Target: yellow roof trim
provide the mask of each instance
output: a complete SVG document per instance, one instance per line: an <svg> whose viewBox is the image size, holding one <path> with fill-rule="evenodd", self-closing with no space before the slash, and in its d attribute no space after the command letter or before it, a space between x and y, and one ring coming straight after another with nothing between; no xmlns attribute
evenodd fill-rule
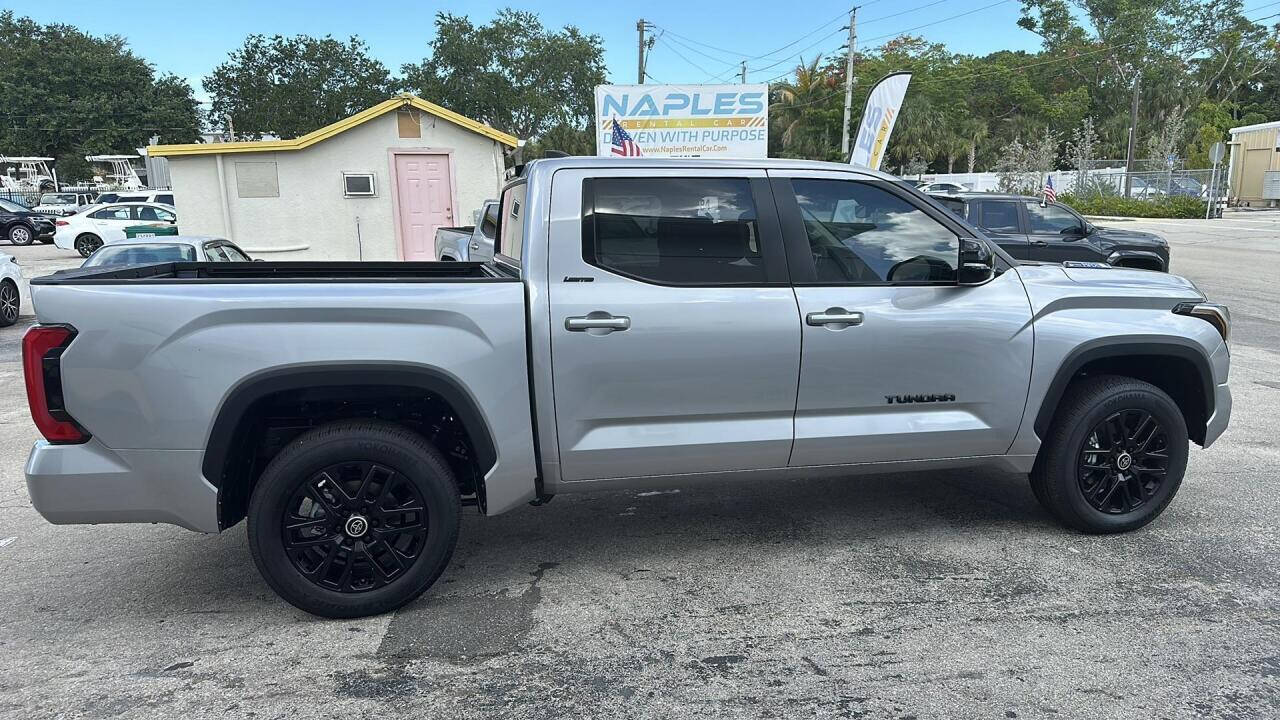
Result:
<svg viewBox="0 0 1280 720"><path fill-rule="evenodd" d="M358 113L294 139L286 140L156 145L147 148L148 155L156 157L301 150L369 121L390 111L406 107L411 107L441 118L513 148L517 146L518 141L516 137L417 97L409 94L402 94Z"/></svg>

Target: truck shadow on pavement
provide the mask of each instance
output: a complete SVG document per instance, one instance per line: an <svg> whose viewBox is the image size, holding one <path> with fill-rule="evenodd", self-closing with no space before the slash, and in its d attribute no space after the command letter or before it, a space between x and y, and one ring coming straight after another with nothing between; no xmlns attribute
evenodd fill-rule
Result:
<svg viewBox="0 0 1280 720"><path fill-rule="evenodd" d="M403 611L430 611L446 597L460 594L519 597L538 586L543 573L568 571L622 576L678 567L681 572L704 570L712 578L727 556L746 563L855 551L886 555L928 556L930 545L960 542L1004 544L1012 535L1061 537L1063 532L1036 503L1023 476L973 470L767 482L722 482L670 490L606 492L557 496L548 506L523 508L500 516L485 517L465 508L460 538L452 564L433 588ZM268 612L310 618L279 600L259 577L249 555L243 523L219 536L203 536L165 527L117 526L120 535L157 534L118 559L113 573L84 578L80 591L142 616L162 616L174 613Z"/></svg>

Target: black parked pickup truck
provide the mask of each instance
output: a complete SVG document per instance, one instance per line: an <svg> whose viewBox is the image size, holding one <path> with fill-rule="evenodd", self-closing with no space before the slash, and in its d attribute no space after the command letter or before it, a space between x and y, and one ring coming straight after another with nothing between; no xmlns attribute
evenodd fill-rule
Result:
<svg viewBox="0 0 1280 720"><path fill-rule="evenodd" d="M1041 199L1029 196L971 192L955 194L930 194L932 198L981 230L1016 259L1045 262L1084 261L1105 263L1116 266L1168 272L1170 259L1168 242L1156 234L1094 225L1068 206L1058 203L1041 204Z"/></svg>

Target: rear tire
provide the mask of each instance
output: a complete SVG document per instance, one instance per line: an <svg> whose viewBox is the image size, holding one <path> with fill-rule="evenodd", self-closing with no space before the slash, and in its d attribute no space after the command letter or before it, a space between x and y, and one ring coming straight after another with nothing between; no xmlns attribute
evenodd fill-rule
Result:
<svg viewBox="0 0 1280 720"><path fill-rule="evenodd" d="M30 245L34 242L35 234L31 228L21 224L16 224L10 228L7 234L10 242L16 246L25 246Z"/></svg>
<svg viewBox="0 0 1280 720"><path fill-rule="evenodd" d="M1041 455L1030 477L1031 487L1044 507L1064 525L1083 532L1098 534L1127 532L1144 526L1159 516L1173 499L1185 474L1189 443L1185 421L1178 406L1164 391L1149 383L1131 378L1115 376L1098 376L1079 380L1068 389L1041 449Z"/></svg>
<svg viewBox="0 0 1280 720"><path fill-rule="evenodd" d="M285 600L308 613L331 618L363 617L395 610L416 598L437 580L449 562L457 540L461 512L460 495L449 466L437 449L404 427L380 421L356 420L332 423L301 434L270 462L253 490L248 510L248 538L253 559L266 582Z"/></svg>
<svg viewBox="0 0 1280 720"><path fill-rule="evenodd" d="M20 309L20 295L16 284L10 280L6 279L0 282L0 327L8 327L16 323Z"/></svg>
<svg viewBox="0 0 1280 720"><path fill-rule="evenodd" d="M99 237L90 233L85 233L76 237L73 244L74 248L81 256L86 258L103 245L103 242Z"/></svg>

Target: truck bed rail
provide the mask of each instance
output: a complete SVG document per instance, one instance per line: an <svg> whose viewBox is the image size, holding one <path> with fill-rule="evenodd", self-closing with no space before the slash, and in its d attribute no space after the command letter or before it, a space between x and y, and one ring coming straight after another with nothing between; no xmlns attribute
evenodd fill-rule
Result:
<svg viewBox="0 0 1280 720"><path fill-rule="evenodd" d="M66 270L30 280L33 285L119 284L129 282L152 283L278 283L428 282L437 283L460 282L515 282L517 278L481 262L236 262L184 262L163 263Z"/></svg>

